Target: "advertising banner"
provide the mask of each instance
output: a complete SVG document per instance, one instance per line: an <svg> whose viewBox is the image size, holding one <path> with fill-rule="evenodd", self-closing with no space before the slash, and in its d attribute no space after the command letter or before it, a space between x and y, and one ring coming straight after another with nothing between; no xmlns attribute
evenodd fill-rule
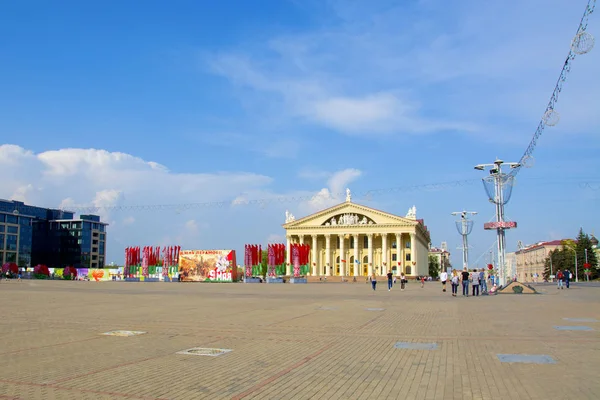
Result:
<svg viewBox="0 0 600 400"><path fill-rule="evenodd" d="M181 250L179 256L179 274L182 282L232 282L237 281L237 268L235 250Z"/></svg>

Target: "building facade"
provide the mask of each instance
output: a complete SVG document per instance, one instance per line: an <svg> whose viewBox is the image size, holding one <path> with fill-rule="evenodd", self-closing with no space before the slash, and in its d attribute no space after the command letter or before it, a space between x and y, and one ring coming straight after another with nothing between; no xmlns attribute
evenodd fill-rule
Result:
<svg viewBox="0 0 600 400"><path fill-rule="evenodd" d="M563 240L553 240L555 241L540 242L521 248L515 252L516 260L517 279L522 282L532 282L535 274L538 276L538 281L541 281L545 267L544 263L546 258L550 252L562 246Z"/></svg>
<svg viewBox="0 0 600 400"><path fill-rule="evenodd" d="M406 275L414 277L428 274L428 252L430 241L430 235L423 221L416 218L416 208L412 207L404 218L351 202L350 192L347 188L346 202L297 220L290 214L286 212L286 223L282 225L286 232L287 244L287 275L291 275L290 247L292 243L309 244L311 248L310 260L312 276L370 276L370 274L385 275L389 271L399 276L403 271Z"/></svg>
<svg viewBox="0 0 600 400"><path fill-rule="evenodd" d="M428 255L435 259L440 268L440 272L444 271L449 272L448 269L451 268L450 257L450 253L447 249L447 245L446 242L442 242L441 246L439 248L435 247L431 247L429 250Z"/></svg>
<svg viewBox="0 0 600 400"><path fill-rule="evenodd" d="M89 215L82 215L79 220L74 220L74 212L31 206L18 201L0 200L0 259L1 263L14 262L22 268L29 268L40 263L53 267L62 267L69 265L80 267L100 268L104 266L106 235L106 224L101 222L99 216Z"/></svg>

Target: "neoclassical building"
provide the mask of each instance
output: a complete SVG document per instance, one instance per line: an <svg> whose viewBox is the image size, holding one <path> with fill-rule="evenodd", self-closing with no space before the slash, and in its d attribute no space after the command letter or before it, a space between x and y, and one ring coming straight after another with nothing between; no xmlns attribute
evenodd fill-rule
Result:
<svg viewBox="0 0 600 400"><path fill-rule="evenodd" d="M291 275L290 247L292 243L310 244L311 248L311 276L368 276L374 272L378 275L386 275L389 270L398 276L403 272L409 276L428 275L428 251L430 243L430 235L423 221L416 218L416 208L412 207L404 218L358 204L352 202L349 188L345 202L297 220L290 213L286 211L286 223L282 226L286 230L287 244L287 275Z"/></svg>

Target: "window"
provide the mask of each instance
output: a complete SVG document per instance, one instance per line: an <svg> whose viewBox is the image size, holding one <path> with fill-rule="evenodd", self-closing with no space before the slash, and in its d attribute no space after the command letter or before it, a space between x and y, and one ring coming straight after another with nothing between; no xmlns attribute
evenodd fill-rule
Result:
<svg viewBox="0 0 600 400"><path fill-rule="evenodd" d="M82 224L79 220L78 222L73 222L72 225L73 229L80 229L82 228Z"/></svg>
<svg viewBox="0 0 600 400"><path fill-rule="evenodd" d="M7 233L18 234L19 229L18 226L7 226Z"/></svg>
<svg viewBox="0 0 600 400"><path fill-rule="evenodd" d="M15 235L6 235L6 249L10 251L17 251L17 236Z"/></svg>
<svg viewBox="0 0 600 400"><path fill-rule="evenodd" d="M411 261L411 254L406 254L406 259L404 260L408 261Z"/></svg>
<svg viewBox="0 0 600 400"><path fill-rule="evenodd" d="M351 236L350 239L350 249L354 249L354 236Z"/></svg>
<svg viewBox="0 0 600 400"><path fill-rule="evenodd" d="M6 226L2 224L1 226L0 224L0 232L5 232L5 230Z"/></svg>
<svg viewBox="0 0 600 400"><path fill-rule="evenodd" d="M397 247L397 243L398 242L394 241L392 243L392 249L396 249Z"/></svg>
<svg viewBox="0 0 600 400"><path fill-rule="evenodd" d="M17 253L15 252L7 252L5 256L5 262L9 263L12 262L14 262L13 263L17 261Z"/></svg>
<svg viewBox="0 0 600 400"><path fill-rule="evenodd" d="M363 248L367 249L368 247L368 238L369 237L365 236L363 238Z"/></svg>
<svg viewBox="0 0 600 400"><path fill-rule="evenodd" d="M32 220L29 218L21 217L20 220L20 224L23 226L31 226L32 224Z"/></svg>
<svg viewBox="0 0 600 400"><path fill-rule="evenodd" d="M392 255L392 261L397 261L397 254L395 253L393 254Z"/></svg>
<svg viewBox="0 0 600 400"><path fill-rule="evenodd" d="M7 223L18 224L18 220L17 216L13 215L6 215L6 221Z"/></svg>
<svg viewBox="0 0 600 400"><path fill-rule="evenodd" d="M6 215L4 214L0 214L0 222L5 222L6 219Z"/></svg>
<svg viewBox="0 0 600 400"><path fill-rule="evenodd" d="M411 242L409 241L407 241L405 245L406 250L407 249L410 249L411 247Z"/></svg>

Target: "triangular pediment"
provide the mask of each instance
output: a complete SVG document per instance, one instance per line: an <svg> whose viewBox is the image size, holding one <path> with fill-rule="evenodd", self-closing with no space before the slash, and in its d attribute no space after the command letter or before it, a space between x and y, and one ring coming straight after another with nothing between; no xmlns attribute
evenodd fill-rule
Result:
<svg viewBox="0 0 600 400"><path fill-rule="evenodd" d="M395 215L352 202L345 202L299 219L283 224L284 229L312 227L350 225L348 226L365 225L382 225L389 224L407 226L414 226L418 224L418 220L403 217Z"/></svg>

